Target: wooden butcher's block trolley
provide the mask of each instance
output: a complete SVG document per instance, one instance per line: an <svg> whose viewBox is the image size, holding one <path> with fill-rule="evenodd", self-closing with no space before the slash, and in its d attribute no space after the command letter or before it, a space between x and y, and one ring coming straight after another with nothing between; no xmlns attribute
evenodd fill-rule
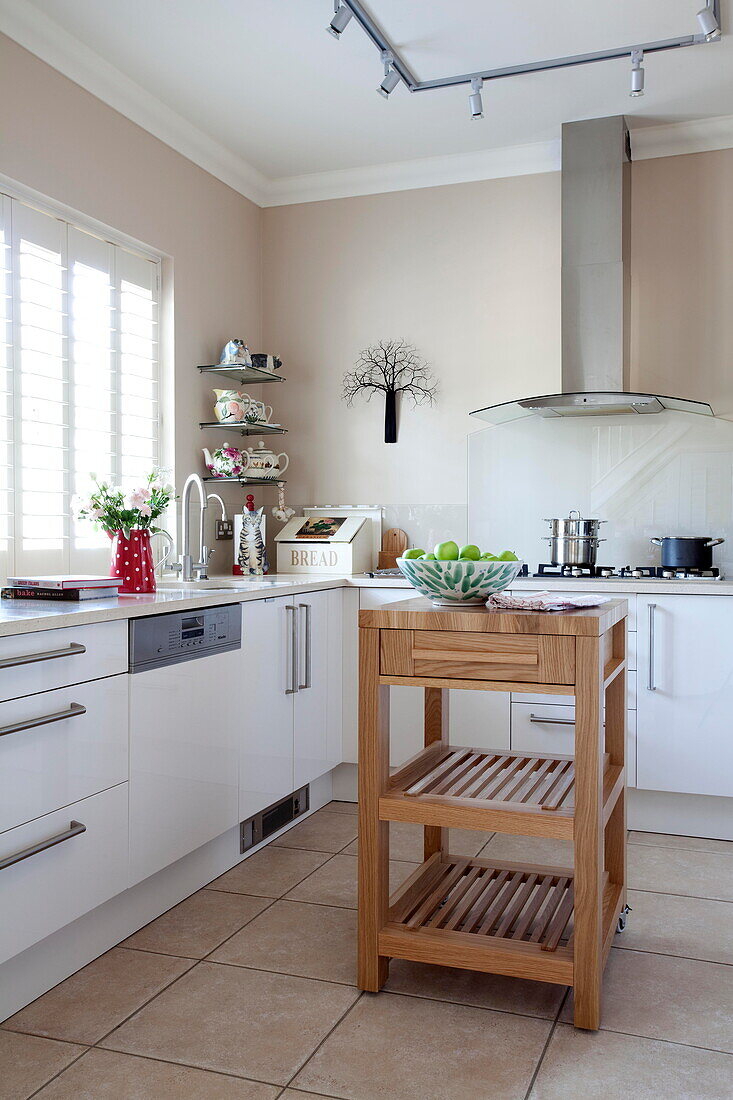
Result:
<svg viewBox="0 0 733 1100"><path fill-rule="evenodd" d="M595 608L559 613L437 607L421 598L360 613L358 983L363 990L378 991L386 981L390 957L569 985L574 988L574 1024L582 1029L599 1028L602 976L614 935L626 921L626 600L612 600ZM575 755L555 757L453 746L448 739L448 689L543 693L575 696ZM574 867L553 867L450 855L447 845L449 827L574 841ZM390 776L389 695L391 686L416 686L424 688L424 749ZM389 825L390 821L418 823L424 827L424 863L389 897Z"/></svg>

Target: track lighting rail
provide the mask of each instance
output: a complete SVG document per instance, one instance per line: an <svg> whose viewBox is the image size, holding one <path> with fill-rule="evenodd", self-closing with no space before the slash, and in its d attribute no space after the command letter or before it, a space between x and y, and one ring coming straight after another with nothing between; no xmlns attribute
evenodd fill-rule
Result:
<svg viewBox="0 0 733 1100"><path fill-rule="evenodd" d="M391 41L359 0L336 0L335 9L346 8L382 55L389 52L392 66L408 89L413 92L498 79L524 74L578 66L627 57L631 58L634 53L650 54L720 41L720 0L709 0L698 14L701 29L699 33L582 54L578 54L423 81L418 80Z"/></svg>

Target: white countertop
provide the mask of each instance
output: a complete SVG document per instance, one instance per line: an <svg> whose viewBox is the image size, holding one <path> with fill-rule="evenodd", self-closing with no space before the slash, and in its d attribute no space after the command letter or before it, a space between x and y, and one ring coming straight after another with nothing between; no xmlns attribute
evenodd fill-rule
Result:
<svg viewBox="0 0 733 1100"><path fill-rule="evenodd" d="M39 600L0 601L0 636L9 636L43 630L114 620L134 618L168 611L245 602L263 598L342 587L410 589L409 583L402 577L369 577L361 574L348 577L298 575L274 575L253 580L225 577L185 585L167 580L155 594L65 603ZM536 591L545 589L563 591L596 591L606 594L674 594L733 595L733 581L687 581L595 580L584 584L582 578L544 581L536 578L526 578L512 583L512 591Z"/></svg>

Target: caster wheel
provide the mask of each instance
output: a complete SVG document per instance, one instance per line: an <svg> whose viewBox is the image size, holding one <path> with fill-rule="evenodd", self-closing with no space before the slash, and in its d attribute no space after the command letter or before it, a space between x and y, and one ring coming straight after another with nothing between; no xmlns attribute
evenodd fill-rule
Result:
<svg viewBox="0 0 733 1100"><path fill-rule="evenodd" d="M627 904L621 912L618 918L616 930L617 934L622 932L626 929L628 914L631 910Z"/></svg>

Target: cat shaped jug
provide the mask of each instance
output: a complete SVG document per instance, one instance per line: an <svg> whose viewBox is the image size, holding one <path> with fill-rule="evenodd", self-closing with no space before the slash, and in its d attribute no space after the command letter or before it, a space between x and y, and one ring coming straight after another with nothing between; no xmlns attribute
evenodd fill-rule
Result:
<svg viewBox="0 0 733 1100"><path fill-rule="evenodd" d="M261 576L266 572L269 566L262 530L262 520L264 512L264 507L256 511L251 511L245 506L242 513L242 525L239 544L238 563L243 576Z"/></svg>

